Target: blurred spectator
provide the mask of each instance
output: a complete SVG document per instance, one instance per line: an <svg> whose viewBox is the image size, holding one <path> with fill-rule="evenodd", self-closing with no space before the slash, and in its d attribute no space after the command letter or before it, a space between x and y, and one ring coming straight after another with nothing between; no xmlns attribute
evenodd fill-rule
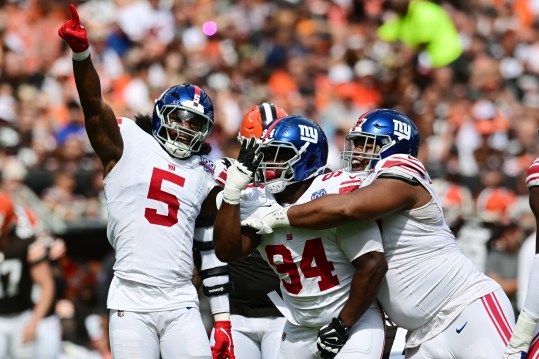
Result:
<svg viewBox="0 0 539 359"><path fill-rule="evenodd" d="M401 41L412 50L419 52L419 62L421 66L429 68L445 66L456 60L462 53L462 46L460 38L452 20L442 7L433 2L420 0L388 0L386 3L388 8L394 11L397 18L388 20L378 29L379 36L386 41Z"/></svg>
<svg viewBox="0 0 539 359"><path fill-rule="evenodd" d="M35 241L33 233L24 233L17 224L16 208L12 201L6 194L2 193L0 197L0 267L2 275L8 281L6 286L3 279L0 288L0 357L23 358L34 357L34 346L39 324L49 310L53 300L54 292L54 284L52 272L47 257L47 251L40 243ZM32 288L34 284L38 286L40 290L35 305L32 299Z"/></svg>
<svg viewBox="0 0 539 359"><path fill-rule="evenodd" d="M476 216L472 216L471 218L465 221L459 230L456 237L457 243L465 256L469 258L477 267L480 271L485 272L487 260L488 252L487 244L493 235L493 224L479 220Z"/></svg>
<svg viewBox="0 0 539 359"><path fill-rule="evenodd" d="M491 250L487 256L485 272L488 276L497 281L508 296L515 310L515 316L517 315L516 304L516 296L518 285L517 277L518 263L518 254L523 238L523 232L515 223L510 223L505 225L500 226L491 241Z"/></svg>
<svg viewBox="0 0 539 359"><path fill-rule="evenodd" d="M84 125L84 119L80 105L76 101L71 101L67 103L68 113L68 122L63 126L59 130L56 135L57 142L59 146L63 146L66 142L66 141L72 137L83 139L87 138L86 131Z"/></svg>
<svg viewBox="0 0 539 359"><path fill-rule="evenodd" d="M60 171L55 173L52 186L46 189L43 194L43 201L48 208L62 219L65 221L74 221L80 219L85 209L85 199L81 196L75 193L76 183L74 175L68 172Z"/></svg>

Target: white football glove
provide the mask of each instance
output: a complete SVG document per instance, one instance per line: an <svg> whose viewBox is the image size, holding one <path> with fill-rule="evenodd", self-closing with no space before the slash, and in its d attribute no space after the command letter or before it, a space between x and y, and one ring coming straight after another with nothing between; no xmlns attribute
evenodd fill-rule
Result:
<svg viewBox="0 0 539 359"><path fill-rule="evenodd" d="M257 229L257 234L268 234L272 233L274 228L288 227L290 224L288 219L287 212L289 207L285 208L275 202L269 207L260 207L255 213L245 220L241 221L241 225Z"/></svg>
<svg viewBox="0 0 539 359"><path fill-rule="evenodd" d="M250 138L249 140L243 141L238 158L227 170L227 180L226 180L223 192L223 200L228 203L234 205L238 205L240 202L241 191L253 180L255 172L263 157L260 151L260 144L256 142L254 138Z"/></svg>

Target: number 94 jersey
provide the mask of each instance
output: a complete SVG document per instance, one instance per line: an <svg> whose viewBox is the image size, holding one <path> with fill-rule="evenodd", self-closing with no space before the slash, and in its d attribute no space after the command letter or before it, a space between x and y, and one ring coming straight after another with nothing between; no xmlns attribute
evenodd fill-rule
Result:
<svg viewBox="0 0 539 359"><path fill-rule="evenodd" d="M272 234L262 236L258 249L280 278L283 298L295 319L300 325L316 327L326 324L339 313L349 296L351 282L356 270L351 262L363 254L374 251L383 252L381 234L375 222L364 222L362 223L353 223L322 231L307 230L292 228L276 228ZM342 171L319 175L296 203L301 204L326 194L352 191L359 186L361 179Z"/></svg>
<svg viewBox="0 0 539 359"><path fill-rule="evenodd" d="M108 239L115 250L116 260L114 267L115 277L153 286L164 287L185 285L191 280L193 267L192 251L195 220L199 213L203 202L215 184L212 173L215 168L213 162L203 157L194 155L186 159L179 159L171 157L152 136L140 129L133 120L119 117L118 122L124 143L123 156L104 180L104 188L108 209Z"/></svg>

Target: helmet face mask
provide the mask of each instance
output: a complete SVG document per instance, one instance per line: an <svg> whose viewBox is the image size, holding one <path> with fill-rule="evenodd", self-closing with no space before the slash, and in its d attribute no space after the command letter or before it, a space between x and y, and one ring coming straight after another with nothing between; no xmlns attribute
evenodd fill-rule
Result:
<svg viewBox="0 0 539 359"><path fill-rule="evenodd" d="M262 137L261 151L264 157L255 175L255 183L262 183L273 193L280 193L289 185L309 179L321 173L327 162L328 150L327 138L321 128L311 120L300 116L288 116L274 122L265 131Z"/></svg>
<svg viewBox="0 0 539 359"><path fill-rule="evenodd" d="M419 132L412 120L403 114L394 110L382 109L368 112L360 117L356 124L351 128L345 138L344 150L341 154L342 167L351 172L372 172L379 161L394 154L407 154L417 158L420 142L420 137Z"/></svg>
<svg viewBox="0 0 539 359"><path fill-rule="evenodd" d="M264 157L259 167L260 182L263 182L266 187L273 193L281 193L289 184L297 182L293 179L295 179L294 165L301 160L301 154L291 142L270 141L261 146L261 151Z"/></svg>
<svg viewBox="0 0 539 359"><path fill-rule="evenodd" d="M213 116L213 105L210 99L203 90L194 85L188 84L178 86L174 86L166 90L159 98L156 102L154 109L152 124L154 136L169 154L175 157L182 158L186 158L201 150L201 148L206 138L210 133L214 123Z"/></svg>
<svg viewBox="0 0 539 359"><path fill-rule="evenodd" d="M350 172L369 172L373 170L376 163L383 158L381 154L394 144L390 137L386 135L373 135L366 133L353 133L351 132L346 135L345 140L344 149L341 154L342 166L345 169Z"/></svg>

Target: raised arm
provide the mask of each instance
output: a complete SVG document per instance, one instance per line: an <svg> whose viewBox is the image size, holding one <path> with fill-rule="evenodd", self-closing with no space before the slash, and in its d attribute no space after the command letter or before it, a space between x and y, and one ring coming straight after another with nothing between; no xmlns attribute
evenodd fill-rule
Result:
<svg viewBox="0 0 539 359"><path fill-rule="evenodd" d="M253 137L243 142L237 161L228 168L226 181L223 193L223 200L219 210L215 223L214 240L217 257L221 260L226 262L239 260L249 255L258 243L259 238L252 229L242 229L240 222L240 200L241 192L250 182L262 158L258 150L259 146Z"/></svg>
<svg viewBox="0 0 539 359"><path fill-rule="evenodd" d="M76 85L85 120L85 126L92 146L99 157L104 167L104 176L106 176L121 157L123 150L123 142L115 115L109 105L104 102L101 96L101 87L99 77L91 59L90 55L88 38L84 26L80 24L79 16L73 4L70 7L72 19L65 22L58 30L58 34L69 46L73 52L73 66Z"/></svg>

